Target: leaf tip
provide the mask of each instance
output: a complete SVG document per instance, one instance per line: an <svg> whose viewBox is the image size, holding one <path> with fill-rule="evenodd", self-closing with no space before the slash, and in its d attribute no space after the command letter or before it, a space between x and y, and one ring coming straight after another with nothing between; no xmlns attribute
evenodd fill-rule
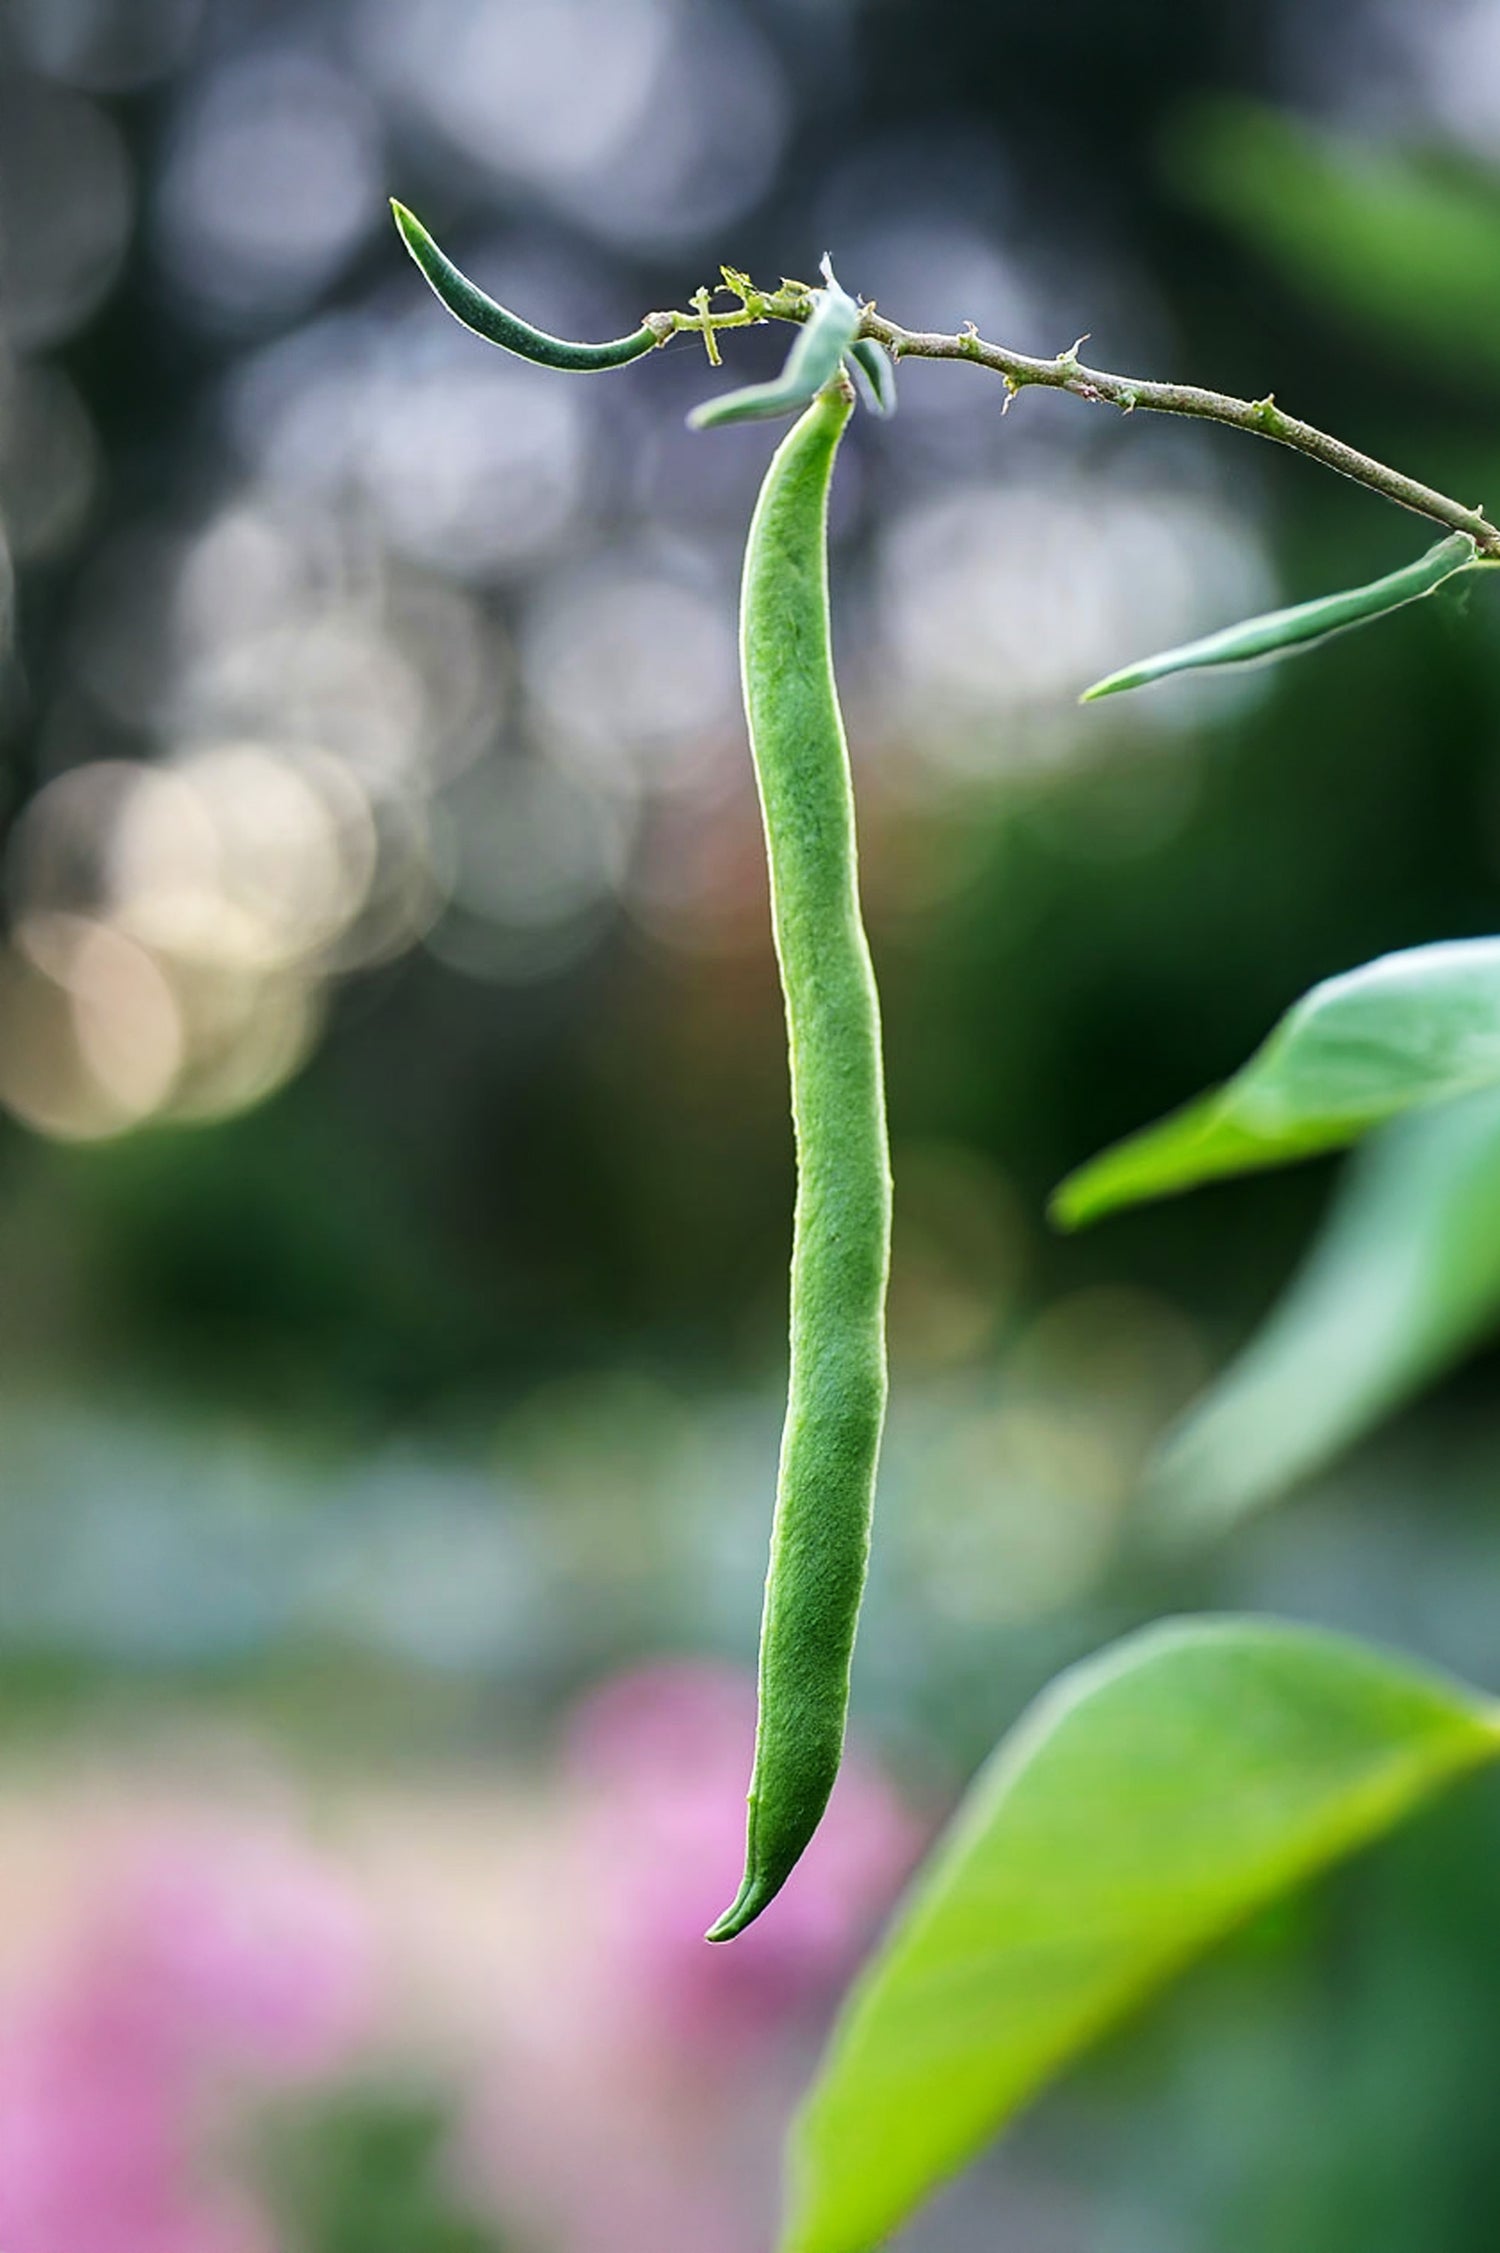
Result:
<svg viewBox="0 0 1500 2253"><path fill-rule="evenodd" d="M1045 1214L1050 1226L1064 1234L1076 1233L1096 1216L1084 1185L1080 1188L1081 1174L1073 1174L1065 1178L1052 1192L1045 1205Z"/></svg>

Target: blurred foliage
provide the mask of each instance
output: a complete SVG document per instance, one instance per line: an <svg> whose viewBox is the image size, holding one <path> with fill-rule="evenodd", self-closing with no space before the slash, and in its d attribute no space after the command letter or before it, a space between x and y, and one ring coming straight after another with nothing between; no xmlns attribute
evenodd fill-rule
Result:
<svg viewBox="0 0 1500 2253"><path fill-rule="evenodd" d="M1500 238L1500 183L1490 171L1443 152L1391 150L1313 130L1267 109L1218 103L1189 111L1168 143L1171 170L1190 197L1270 264L1291 276L1312 303L1334 308L1437 385L1459 390L1500 377Z"/></svg>
<svg viewBox="0 0 1500 2253"><path fill-rule="evenodd" d="M1358 1163L1308 1261L1241 1356L1171 1434L1149 1476L1153 1505L1183 1529L1217 1527L1279 1494L1360 1436L1491 1329L1500 1310L1496 1137L1500 1127L1500 1103L1491 1088L1417 1114L1382 1133Z"/></svg>
<svg viewBox="0 0 1500 2253"><path fill-rule="evenodd" d="M412 2092L346 2088L336 2099L304 2105L272 2142L265 2164L275 2207L280 2204L301 2253L501 2253L505 2242L491 2225L464 2214L460 2194L449 2184L447 2150L452 2123L443 2107Z"/></svg>

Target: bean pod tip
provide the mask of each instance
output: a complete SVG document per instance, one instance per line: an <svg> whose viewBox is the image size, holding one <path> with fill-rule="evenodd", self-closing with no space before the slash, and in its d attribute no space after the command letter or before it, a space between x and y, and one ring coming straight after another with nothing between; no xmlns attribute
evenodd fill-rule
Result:
<svg viewBox="0 0 1500 2253"><path fill-rule="evenodd" d="M734 1900L703 1936L708 1943L723 1943L734 1939L756 1919L773 1896L774 1889L769 1890L747 1876Z"/></svg>

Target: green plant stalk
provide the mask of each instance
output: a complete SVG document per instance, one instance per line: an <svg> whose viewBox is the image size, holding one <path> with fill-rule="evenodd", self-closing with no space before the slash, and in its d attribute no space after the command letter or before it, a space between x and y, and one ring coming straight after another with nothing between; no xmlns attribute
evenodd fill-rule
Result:
<svg viewBox="0 0 1500 2253"><path fill-rule="evenodd" d="M1202 387L1116 374L1080 363L1076 346L1050 357L1025 354L981 338L970 324L954 334L911 330L881 315L871 303L862 312L859 337L882 345L896 363L909 359L965 360L1001 376L1008 405L1024 388L1060 389L1086 402L1131 411L1161 412L1220 424L1275 441L1360 484L1385 499L1449 529L1469 534L1482 558L1500 559L1500 531L1479 506L1464 504L1383 463L1278 407L1273 395L1247 400ZM775 294L746 292L743 310L729 314L649 316L653 322L670 323L672 332L744 325L747 309L752 319L804 320L807 312L807 293L790 284Z"/></svg>
<svg viewBox="0 0 1500 2253"><path fill-rule="evenodd" d="M885 1299L889 1260L891 1193L877 992L860 911L852 788L832 665L826 542L828 492L837 448L852 407L852 389L841 376L810 405L772 457L750 528L743 578L741 644L744 696L767 842L775 939L786 1005L798 1171L791 1282L790 1379L761 1636L758 1728L749 1796L745 1875L737 1898L706 1937L728 1941L759 1915L782 1886L820 1822L841 1761L856 1626L866 1577L874 1483L886 1402Z"/></svg>

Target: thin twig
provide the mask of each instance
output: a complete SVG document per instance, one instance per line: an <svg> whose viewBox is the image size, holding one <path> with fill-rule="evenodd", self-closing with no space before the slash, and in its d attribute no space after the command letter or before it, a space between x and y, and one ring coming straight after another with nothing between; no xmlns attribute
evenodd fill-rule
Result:
<svg viewBox="0 0 1500 2253"><path fill-rule="evenodd" d="M1038 358L987 342L970 325L955 335L909 330L879 314L873 305L865 308L860 335L876 339L897 359L966 360L999 374L1007 389L1006 405L1027 386L1061 390L1090 403L1111 405L1125 412L1154 411L1214 422L1275 441L1360 484L1388 500L1449 529L1470 534L1481 554L1500 561L1500 531L1478 507L1465 505L1397 471L1277 407L1273 396L1248 401L1204 388L1113 374L1080 363L1076 346L1052 358ZM748 292L741 308L726 314L649 316L662 335L776 319L804 320L810 294L805 285L785 282L775 293Z"/></svg>

